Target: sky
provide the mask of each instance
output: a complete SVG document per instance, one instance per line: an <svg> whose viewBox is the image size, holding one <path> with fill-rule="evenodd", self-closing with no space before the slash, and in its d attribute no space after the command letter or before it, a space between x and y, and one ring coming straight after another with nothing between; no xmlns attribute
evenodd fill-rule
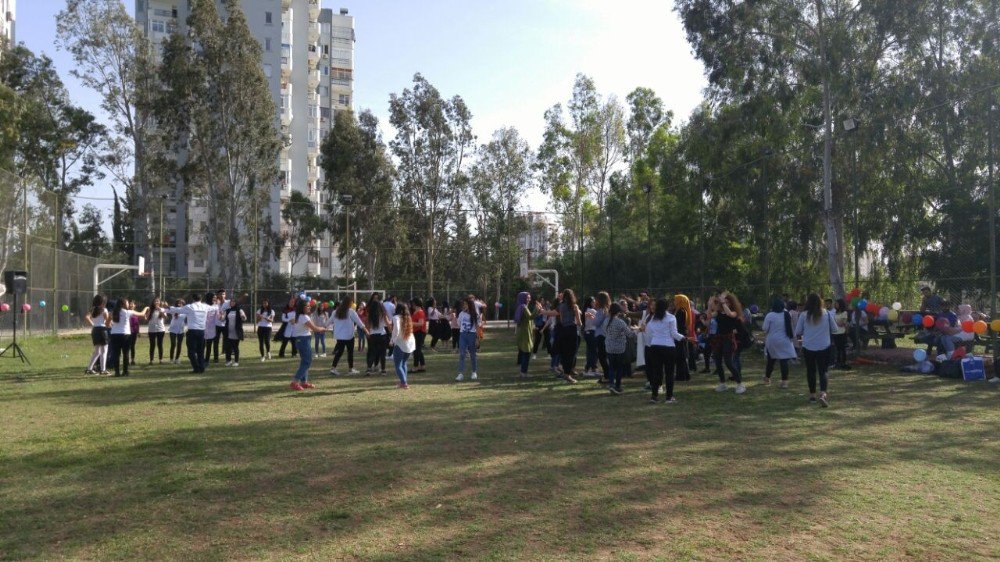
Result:
<svg viewBox="0 0 1000 562"><path fill-rule="evenodd" d="M389 95L412 85L412 76L419 71L446 97L461 95L473 114L473 128L480 142L486 142L496 128L515 126L534 148L540 143L544 127L543 114L550 106L569 100L577 73L591 75L603 96L615 95L621 100L637 86L652 87L675 115L675 122L684 121L701 100L706 81L702 65L694 58L671 0L509 0L502 2L483 0L320 0L323 8L347 8L355 18L356 38L355 79L355 110L372 109L389 135L387 112ZM36 52L51 56L74 102L100 115L98 98L69 75L73 60L54 45L56 15L65 5L64 0L38 0L17 3L17 40ZM87 189L81 194L90 197L111 197L111 186L104 184ZM533 210L542 210L546 199L537 193L528 200ZM111 209L108 201L91 201L104 209ZM130 13L134 8L134 0L125 0Z"/></svg>

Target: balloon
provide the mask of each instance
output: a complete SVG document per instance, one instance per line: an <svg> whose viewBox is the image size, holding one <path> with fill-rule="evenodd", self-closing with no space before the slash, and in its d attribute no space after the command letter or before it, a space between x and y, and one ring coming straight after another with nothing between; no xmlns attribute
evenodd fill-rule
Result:
<svg viewBox="0 0 1000 562"><path fill-rule="evenodd" d="M751 304L750 311L751 313L756 314L759 312L759 307L757 304L753 304L752 306Z"/></svg>
<svg viewBox="0 0 1000 562"><path fill-rule="evenodd" d="M866 311L873 316L877 316L879 314L880 308L878 304L874 303L869 303L867 307L866 306Z"/></svg>
<svg viewBox="0 0 1000 562"><path fill-rule="evenodd" d="M883 318L887 319L889 315L890 309L884 306L879 309L879 313L878 314L880 318Z"/></svg>
<svg viewBox="0 0 1000 562"><path fill-rule="evenodd" d="M855 288L850 292L849 292L847 296L852 299L861 297L860 296L861 292L859 288Z"/></svg>
<svg viewBox="0 0 1000 562"><path fill-rule="evenodd" d="M858 301L858 308L860 309L867 310L868 302L866 299L862 299Z"/></svg>
<svg viewBox="0 0 1000 562"><path fill-rule="evenodd" d="M906 312L901 315L900 319L903 324L909 324L912 322L919 324L919 322L914 322L913 314L908 312Z"/></svg>
<svg viewBox="0 0 1000 562"><path fill-rule="evenodd" d="M64 312L68 312L69 310L69 306L65 304L61 306L61 310Z"/></svg>
<svg viewBox="0 0 1000 562"><path fill-rule="evenodd" d="M935 319L932 315L927 315L922 318L922 323L923 327L928 328L932 328L935 324Z"/></svg>
<svg viewBox="0 0 1000 562"><path fill-rule="evenodd" d="M990 328L995 332L1000 332L1000 319L996 320L993 320L990 324Z"/></svg>
<svg viewBox="0 0 1000 562"><path fill-rule="evenodd" d="M892 309L898 311L902 309L902 304L899 302L894 302L892 305Z"/></svg>
<svg viewBox="0 0 1000 562"><path fill-rule="evenodd" d="M896 310L890 310L888 313L887 317L890 322L895 322L899 321L900 317L900 313Z"/></svg>
<svg viewBox="0 0 1000 562"><path fill-rule="evenodd" d="M922 326L923 322L923 316L920 314L915 314L911 316L912 320L912 323L917 326Z"/></svg>
<svg viewBox="0 0 1000 562"><path fill-rule="evenodd" d="M919 348L914 350L913 355L914 360L918 362L922 362L927 359L927 351L921 348Z"/></svg>
<svg viewBox="0 0 1000 562"><path fill-rule="evenodd" d="M22 306L22 311L25 312L29 312L31 309L32 308L30 304L26 303L25 302Z"/></svg>
<svg viewBox="0 0 1000 562"><path fill-rule="evenodd" d="M357 303L352 303L351 308L355 310L357 309Z"/></svg>
<svg viewBox="0 0 1000 562"><path fill-rule="evenodd" d="M45 300L41 300L39 303L39 304L41 308L45 308L46 306L46 302Z"/></svg>
<svg viewBox="0 0 1000 562"><path fill-rule="evenodd" d="M967 353L966 347L958 347L953 351L952 359L960 359L965 357Z"/></svg>
<svg viewBox="0 0 1000 562"><path fill-rule="evenodd" d="M309 302L310 306L316 306L316 304L317 304L315 299L311 299Z"/></svg>
<svg viewBox="0 0 1000 562"><path fill-rule="evenodd" d="M946 318L941 317L936 320L935 325L938 330L944 330L950 327L950 324Z"/></svg>
<svg viewBox="0 0 1000 562"><path fill-rule="evenodd" d="M974 321L971 320L961 321L961 327L963 332L968 333L973 333Z"/></svg>
<svg viewBox="0 0 1000 562"><path fill-rule="evenodd" d="M850 308L853 309L857 309L861 308L859 306L860 298L855 296L850 299Z"/></svg>
<svg viewBox="0 0 1000 562"><path fill-rule="evenodd" d="M328 305L332 308L335 306L335 302L333 300L329 300L331 301L328 301Z"/></svg>
<svg viewBox="0 0 1000 562"><path fill-rule="evenodd" d="M985 321L979 320L974 323L973 332L980 335L987 333L988 326Z"/></svg>
<svg viewBox="0 0 1000 562"><path fill-rule="evenodd" d="M10 310L10 305L6 303L2 303L1 305L0 303L0 312L6 312Z"/></svg>

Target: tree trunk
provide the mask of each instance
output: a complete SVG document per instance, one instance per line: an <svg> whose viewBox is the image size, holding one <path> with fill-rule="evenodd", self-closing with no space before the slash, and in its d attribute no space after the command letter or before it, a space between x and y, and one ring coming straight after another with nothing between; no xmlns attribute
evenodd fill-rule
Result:
<svg viewBox="0 0 1000 562"><path fill-rule="evenodd" d="M816 0L817 16L817 29L821 63L824 129L823 166L823 195L824 199L823 214L823 223L826 239L828 264L830 285L835 297L842 298L845 293L843 279L843 271L835 213L833 204L832 181L832 150L833 144L832 133L831 96L829 80L824 23L823 4L822 0Z"/></svg>

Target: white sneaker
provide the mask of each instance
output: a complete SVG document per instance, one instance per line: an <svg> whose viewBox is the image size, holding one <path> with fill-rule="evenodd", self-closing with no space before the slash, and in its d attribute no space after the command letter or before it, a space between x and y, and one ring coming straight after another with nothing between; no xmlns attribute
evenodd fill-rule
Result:
<svg viewBox="0 0 1000 562"><path fill-rule="evenodd" d="M716 392L723 392L727 391L728 387L727 387L726 383L721 383L715 388Z"/></svg>
<svg viewBox="0 0 1000 562"><path fill-rule="evenodd" d="M995 383L1000 383L1000 376L995 376L987 381L990 383L992 383L997 384Z"/></svg>
<svg viewBox="0 0 1000 562"><path fill-rule="evenodd" d="M331 375L339 375L339 373L337 369L335 368L331 368L329 372L330 372Z"/></svg>
<svg viewBox="0 0 1000 562"><path fill-rule="evenodd" d="M260 359L260 362L265 362L266 360L266 358L262 356Z"/></svg>
<svg viewBox="0 0 1000 562"><path fill-rule="evenodd" d="M742 394L746 392L746 386L741 383L742 384L738 384L735 390L736 395L737 394Z"/></svg>
<svg viewBox="0 0 1000 562"><path fill-rule="evenodd" d="M226 367L230 367L233 366L233 362L231 361L227 361L225 365Z"/></svg>
<svg viewBox="0 0 1000 562"><path fill-rule="evenodd" d="M234 367L238 367L239 365L239 363L237 362L233 362L232 366Z"/></svg>
<svg viewBox="0 0 1000 562"><path fill-rule="evenodd" d="M266 358L267 360L271 360L272 359L270 351L266 353Z"/></svg>
<svg viewBox="0 0 1000 562"><path fill-rule="evenodd" d="M360 374L358 373L360 372L356 369L352 369L354 368L350 369L349 374L354 375Z"/></svg>
<svg viewBox="0 0 1000 562"><path fill-rule="evenodd" d="M537 354L533 354L532 356L532 360L537 360Z"/></svg>
<svg viewBox="0 0 1000 562"><path fill-rule="evenodd" d="M456 381L460 382L464 380L464 375L463 373L459 373L455 379Z"/></svg>
<svg viewBox="0 0 1000 562"><path fill-rule="evenodd" d="M470 377L470 380L477 380L478 378L477 373L473 372Z"/></svg>

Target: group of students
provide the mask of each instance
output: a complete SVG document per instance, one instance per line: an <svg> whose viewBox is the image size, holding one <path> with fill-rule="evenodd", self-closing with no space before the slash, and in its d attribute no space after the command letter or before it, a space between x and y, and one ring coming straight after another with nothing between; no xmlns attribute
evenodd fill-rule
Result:
<svg viewBox="0 0 1000 562"><path fill-rule="evenodd" d="M752 346L751 319L736 296L728 291L717 292L708 299L704 312L696 313L687 295L675 295L673 299L652 299L644 295L637 301L613 301L606 291L585 299L582 309L573 291L567 288L550 304L525 292L518 294L514 312L520 376L527 377L530 360L536 357L540 344L545 345L551 356L550 369L558 377L570 383L578 383L577 356L582 342L587 348L583 375L596 377L613 394L622 394L622 379L632 374L630 347L636 350L635 359L642 358L652 402L657 404L662 387L665 403L676 403L675 380L690 380L700 354L705 356L706 373L712 360L719 380L716 391L725 392L729 388L724 365L735 385L735 394L744 394L748 389L743 382L741 352ZM788 388L788 361L797 358L795 341L801 338L811 401L828 407L828 354L839 328L835 316L826 310L818 293L807 296L804 312L793 321L784 301L776 298L764 320L766 366L764 384L769 385L775 366L781 366L781 388Z"/></svg>

